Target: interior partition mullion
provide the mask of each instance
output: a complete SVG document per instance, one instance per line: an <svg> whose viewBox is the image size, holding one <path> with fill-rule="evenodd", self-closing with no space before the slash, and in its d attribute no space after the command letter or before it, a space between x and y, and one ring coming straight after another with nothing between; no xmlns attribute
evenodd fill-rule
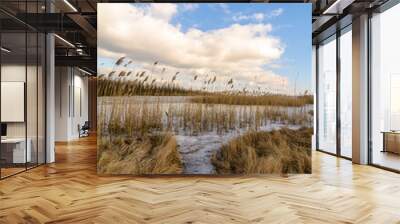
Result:
<svg viewBox="0 0 400 224"><path fill-rule="evenodd" d="M39 164L39 33L37 30L36 35L36 80L36 166L40 165ZM38 15L39 11L39 1L37 0L36 3L36 12Z"/></svg>
<svg viewBox="0 0 400 224"><path fill-rule="evenodd" d="M44 118L42 117L44 124L44 137L43 135L44 141L44 162L46 165L47 161L47 155L48 147L47 149L48 144L47 133L48 126L47 117L47 105L48 105L47 101L48 97L47 95L48 91L47 89L48 83L47 85L48 75L48 70L47 66L48 66L47 60L48 62L47 53L48 47L47 47L49 35L46 31L44 34L44 55L42 59L44 58L44 78L42 73L42 82L44 82L44 98L43 102L44 106ZM47 0L46 1L46 6L45 11L47 14ZM43 73L43 69L42 67L42 71ZM43 93L42 96L43 98Z"/></svg>
<svg viewBox="0 0 400 224"><path fill-rule="evenodd" d="M36 76L36 166L38 166L39 162L39 120L39 48L39 35L37 31L36 34Z"/></svg>
<svg viewBox="0 0 400 224"><path fill-rule="evenodd" d="M339 29L339 27L336 33L336 152L337 156L341 157L341 107L340 109L341 101L340 87L341 81L341 74L340 53L340 37L341 33Z"/></svg>
<svg viewBox="0 0 400 224"><path fill-rule="evenodd" d="M372 35L371 31L372 31L371 27L372 13L371 11L368 12L367 29L367 48L368 46L367 52L368 50L367 57L367 89L367 105L367 117L368 121L367 128L367 133L368 137L367 138L368 144L367 149L368 147L368 157L367 155L368 164L373 164L372 132L372 82L371 84L372 78L372 72L371 74L372 68L371 60L372 52Z"/></svg>
<svg viewBox="0 0 400 224"><path fill-rule="evenodd" d="M27 126L28 122L27 115L27 94L28 70L28 27L26 23L25 28L25 85L24 92L25 90L24 97L24 109L25 137L25 169L26 171L28 167L27 163L28 159L27 151L28 145L27 136L28 130ZM27 21L27 1L25 1L25 21Z"/></svg>
<svg viewBox="0 0 400 224"><path fill-rule="evenodd" d="M315 95L316 95L315 99L316 107L315 115L316 117L315 121L316 135L316 150L319 150L319 46L317 43L315 53L316 51L316 58L315 56L316 63L315 61L316 67L315 66L316 71L315 72L316 76L315 83L316 81Z"/></svg>
<svg viewBox="0 0 400 224"><path fill-rule="evenodd" d="M0 124L2 124L1 119L1 109L2 111L1 104L1 90L2 74L2 53L0 50ZM2 179L2 164L1 160L2 156L1 157L2 153L2 144L0 144L0 179ZM0 47L2 46L2 34L1 30L2 26L1 25L3 23L0 23Z"/></svg>

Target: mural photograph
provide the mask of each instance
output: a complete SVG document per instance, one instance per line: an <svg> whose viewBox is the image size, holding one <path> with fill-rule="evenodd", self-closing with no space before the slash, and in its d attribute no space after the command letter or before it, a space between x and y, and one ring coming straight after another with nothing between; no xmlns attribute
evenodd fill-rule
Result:
<svg viewBox="0 0 400 224"><path fill-rule="evenodd" d="M170 174L242 175L253 174L298 174L311 173L311 137L313 133L313 99L311 61L311 4L222 3L199 4L135 3L98 3L98 78L97 85L98 107L97 174L127 174L131 175Z"/></svg>

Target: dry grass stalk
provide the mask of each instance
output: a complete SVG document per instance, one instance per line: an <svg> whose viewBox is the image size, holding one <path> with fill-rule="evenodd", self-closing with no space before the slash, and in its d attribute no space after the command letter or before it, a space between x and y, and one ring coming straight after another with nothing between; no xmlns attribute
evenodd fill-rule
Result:
<svg viewBox="0 0 400 224"><path fill-rule="evenodd" d="M137 138L128 136L122 137L114 137L111 142L107 137L101 136L98 140L98 164L97 168L99 174L131 174L135 175L152 174L182 174L183 168L180 155L177 149L176 139L170 134L156 134L154 135L148 135L141 138Z"/></svg>
<svg viewBox="0 0 400 224"><path fill-rule="evenodd" d="M312 128L304 128L297 130L285 129L269 132L257 132L251 131L230 141L229 143L222 146L219 152L215 154L212 160L218 174L252 174L293 173L311 173L311 142Z"/></svg>

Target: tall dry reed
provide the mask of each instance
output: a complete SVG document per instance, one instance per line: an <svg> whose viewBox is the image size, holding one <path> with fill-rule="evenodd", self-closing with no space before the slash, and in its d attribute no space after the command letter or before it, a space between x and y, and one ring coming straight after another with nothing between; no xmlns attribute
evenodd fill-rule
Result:
<svg viewBox="0 0 400 224"><path fill-rule="evenodd" d="M99 114L98 125L100 135L144 135L148 133L166 131L188 135L196 135L205 132L210 132L215 131L220 134L234 130L245 129L259 130L263 127L273 123L277 124L312 126L312 117L304 108L294 108L263 106L244 106L194 103L162 103L159 99L148 103L145 98L112 98L106 99L99 99Z"/></svg>
<svg viewBox="0 0 400 224"><path fill-rule="evenodd" d="M198 103L215 104L240 105L266 105L275 106L298 107L313 104L313 97L310 95L303 95L297 96L276 94L254 95L225 94L218 93L212 95L200 96L192 98L192 102Z"/></svg>

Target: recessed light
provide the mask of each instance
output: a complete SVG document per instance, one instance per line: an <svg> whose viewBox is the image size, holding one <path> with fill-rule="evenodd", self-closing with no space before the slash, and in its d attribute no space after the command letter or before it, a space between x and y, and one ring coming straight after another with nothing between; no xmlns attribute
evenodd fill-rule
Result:
<svg viewBox="0 0 400 224"><path fill-rule="evenodd" d="M64 3L68 5L73 11L78 12L78 11L68 0L64 0Z"/></svg>
<svg viewBox="0 0 400 224"><path fill-rule="evenodd" d="M78 67L78 71L79 70L84 73L90 76L93 75L91 73L82 69Z"/></svg>
<svg viewBox="0 0 400 224"><path fill-rule="evenodd" d="M53 35L68 45L74 48L75 48L75 45L74 45L70 42L60 36L56 34Z"/></svg>
<svg viewBox="0 0 400 224"><path fill-rule="evenodd" d="M10 53L12 51L4 47L1 47L1 49L0 47L1 51L3 51L7 53Z"/></svg>

